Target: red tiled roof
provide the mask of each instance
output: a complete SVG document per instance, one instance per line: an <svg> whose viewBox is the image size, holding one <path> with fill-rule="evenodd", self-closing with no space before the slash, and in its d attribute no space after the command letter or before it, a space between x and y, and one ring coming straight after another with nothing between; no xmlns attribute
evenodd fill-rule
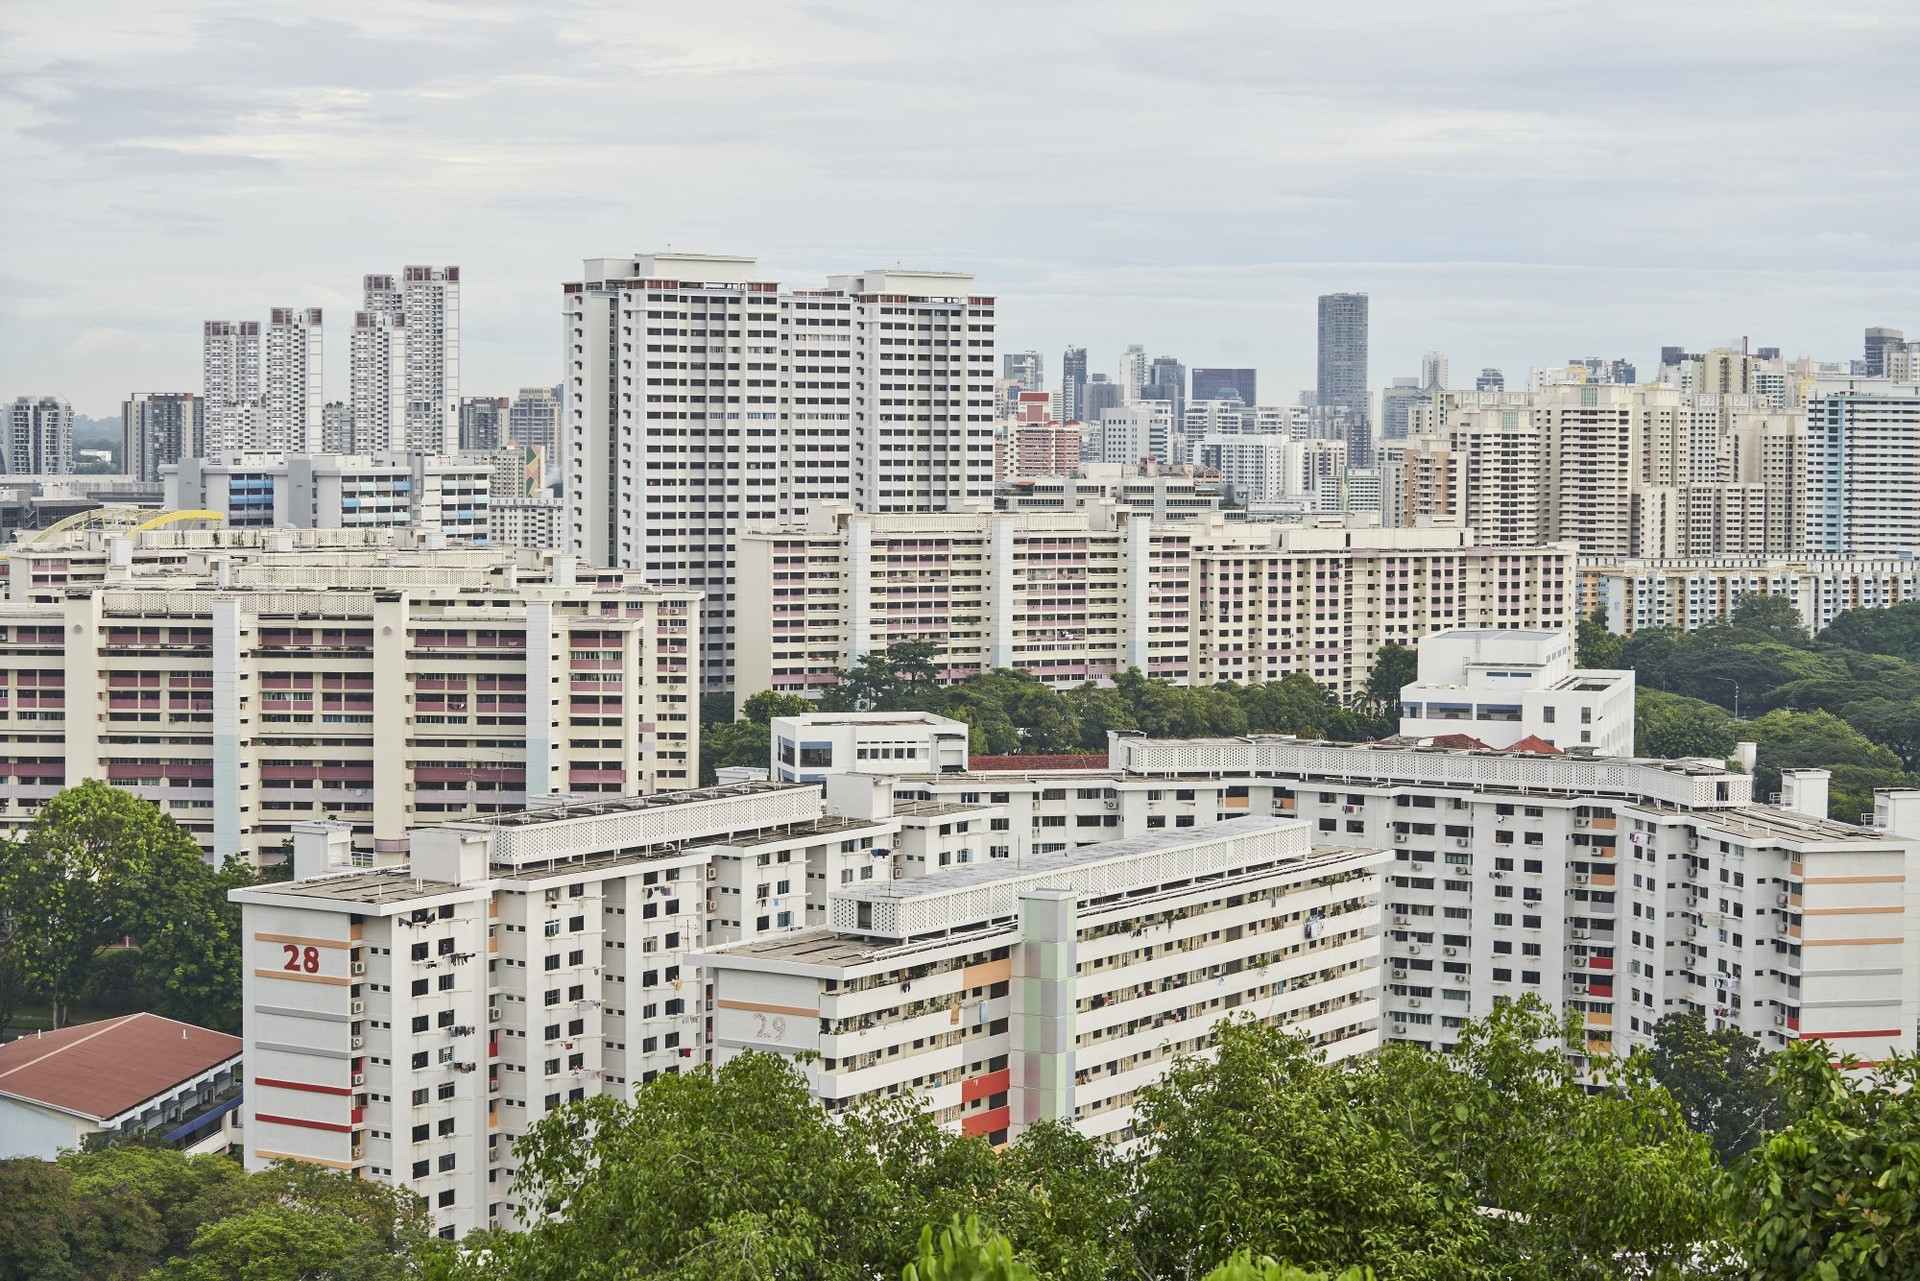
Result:
<svg viewBox="0 0 1920 1281"><path fill-rule="evenodd" d="M969 769L973 771L1020 771L1042 769L1106 769L1109 759L1104 752L1081 755L1026 755L974 756L969 759Z"/></svg>
<svg viewBox="0 0 1920 1281"><path fill-rule="evenodd" d="M1506 750L1516 752L1527 752L1541 754L1564 754L1551 743L1535 735L1529 735L1508 746Z"/></svg>
<svg viewBox="0 0 1920 1281"><path fill-rule="evenodd" d="M145 1012L24 1037L0 1046L0 1094L96 1120L116 1117L243 1053L240 1038Z"/></svg>
<svg viewBox="0 0 1920 1281"><path fill-rule="evenodd" d="M1433 746L1452 749L1477 749L1490 750L1490 745L1470 735L1458 733L1433 736L1431 741Z"/></svg>

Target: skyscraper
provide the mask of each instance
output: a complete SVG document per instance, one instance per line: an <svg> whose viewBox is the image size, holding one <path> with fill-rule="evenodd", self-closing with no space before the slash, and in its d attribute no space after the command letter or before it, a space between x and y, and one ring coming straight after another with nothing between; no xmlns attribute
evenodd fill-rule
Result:
<svg viewBox="0 0 1920 1281"><path fill-rule="evenodd" d="M1866 375L1870 377L1886 377L1887 373L1889 349L1904 347L1904 335L1902 330L1885 327L1868 327L1865 332L1864 354L1866 365Z"/></svg>
<svg viewBox="0 0 1920 1281"><path fill-rule="evenodd" d="M1443 353L1430 351L1423 355L1419 386L1424 389L1446 389L1448 384L1448 357Z"/></svg>
<svg viewBox="0 0 1920 1281"><path fill-rule="evenodd" d="M12 474L55 475L71 473L72 467L72 410L68 401L54 396L31 397L22 395L9 406L5 443L5 470Z"/></svg>
<svg viewBox="0 0 1920 1281"><path fill-rule="evenodd" d="M1087 381L1087 355L1084 347L1068 347L1063 354L1060 421L1079 421L1083 420L1082 390Z"/></svg>
<svg viewBox="0 0 1920 1281"><path fill-rule="evenodd" d="M1433 391L1442 389L1440 385L1409 377L1394 378L1381 394L1380 435L1382 440L1404 440L1409 434L1409 412L1411 407L1426 399Z"/></svg>
<svg viewBox="0 0 1920 1281"><path fill-rule="evenodd" d="M355 451L353 409L351 403L335 401L324 404L322 413L321 451L329 453L351 453Z"/></svg>
<svg viewBox="0 0 1920 1281"><path fill-rule="evenodd" d="M1036 392L1045 390L1043 357L1039 352L1032 350L1003 354L1002 377L1013 381L1021 391Z"/></svg>
<svg viewBox="0 0 1920 1281"><path fill-rule="evenodd" d="M454 267L406 266L400 284L401 311L405 318L406 352L406 413L405 444L409 450L426 453L447 453L456 448L459 419L459 318L460 268Z"/></svg>
<svg viewBox="0 0 1920 1281"><path fill-rule="evenodd" d="M1249 406L1257 405L1257 371L1249 368L1195 368L1191 372L1191 399L1204 400L1237 398Z"/></svg>
<svg viewBox="0 0 1920 1281"><path fill-rule="evenodd" d="M507 439L518 447L541 451L547 475L551 476L559 473L562 437L561 430L561 404L556 388L540 387L521 387L509 411Z"/></svg>
<svg viewBox="0 0 1920 1281"><path fill-rule="evenodd" d="M397 309L383 308L357 311L350 341L350 394L353 430L353 447L356 452L377 452L406 448L406 333L404 316Z"/></svg>
<svg viewBox="0 0 1920 1281"><path fill-rule="evenodd" d="M189 392L171 393L134 393L122 406L122 466L127 475L142 481L160 480L160 467L203 454L204 447L206 399Z"/></svg>
<svg viewBox="0 0 1920 1281"><path fill-rule="evenodd" d="M509 434L510 401L503 397L466 397L461 401L459 421L459 448L463 451L490 451L498 448L507 441Z"/></svg>
<svg viewBox="0 0 1920 1281"><path fill-rule="evenodd" d="M1120 359L1119 380L1124 403L1131 404L1140 400L1147 381L1148 363L1144 347L1139 344L1131 344L1125 350Z"/></svg>
<svg viewBox="0 0 1920 1281"><path fill-rule="evenodd" d="M320 447L324 401L322 311L318 308L272 308L265 337L264 380L266 439L258 445L267 449L293 452L309 452Z"/></svg>
<svg viewBox="0 0 1920 1281"><path fill-rule="evenodd" d="M1501 370L1491 367L1483 367L1475 382L1475 390L1482 392L1504 390L1504 376Z"/></svg>
<svg viewBox="0 0 1920 1281"><path fill-rule="evenodd" d="M1175 358L1162 356L1154 359L1148 367L1147 385L1142 394L1144 399L1161 401L1169 403L1171 422L1178 423L1183 421L1185 411L1187 372L1185 366Z"/></svg>
<svg viewBox="0 0 1920 1281"><path fill-rule="evenodd" d="M849 503L862 512L934 512L966 500L992 500L993 486L994 299L975 295L970 275L886 269L831 277L825 289L793 290L759 279L753 258L673 253L587 260L581 280L563 285L568 354L565 391L567 534L570 546L592 563L641 570L651 582L699 588L704 594L696 640L703 688L720 691L733 685L734 547L744 528L794 519L821 502ZM940 334L929 342L905 335Z"/></svg>
<svg viewBox="0 0 1920 1281"><path fill-rule="evenodd" d="M1083 387L1080 407L1081 421L1098 425L1105 410L1121 407L1127 403L1124 385L1112 381L1102 374L1094 374Z"/></svg>
<svg viewBox="0 0 1920 1281"><path fill-rule="evenodd" d="M1323 412L1339 410L1358 418L1362 426L1370 421L1369 407L1371 394L1368 377L1368 295L1364 293L1334 293L1318 298L1318 366L1317 389L1318 405Z"/></svg>
<svg viewBox="0 0 1920 1281"><path fill-rule="evenodd" d="M249 424L257 419L260 396L260 324L256 321L208 321L203 324L203 397L206 403L204 444L209 455L244 447Z"/></svg>

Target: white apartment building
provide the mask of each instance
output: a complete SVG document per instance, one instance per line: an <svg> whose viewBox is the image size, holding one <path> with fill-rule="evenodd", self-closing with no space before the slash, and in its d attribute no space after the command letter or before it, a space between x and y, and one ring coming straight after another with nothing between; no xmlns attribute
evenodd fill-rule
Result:
<svg viewBox="0 0 1920 1281"><path fill-rule="evenodd" d="M1274 436L1207 436L1190 443L1190 455L1195 463L1218 472L1223 483L1241 503L1266 503L1297 496L1291 484L1295 467L1291 465L1301 443Z"/></svg>
<svg viewBox="0 0 1920 1281"><path fill-rule="evenodd" d="M1780 807L1752 804L1750 776L1717 762L1611 759L1445 748L1407 740L1353 746L1266 735L1226 740L1157 740L1114 734L1106 768L902 775L892 783L897 803L985 803L998 809L987 834L989 858L1015 861L1164 829L1193 828L1254 814L1307 820L1317 841L1392 852L1385 895L1384 1036L1448 1048L1465 1019L1486 1016L1496 1001L1529 992L1584 1013L1590 1054L1622 1053L1651 1044L1652 1027L1663 1014L1689 1009L1777 1048L1790 1039L1822 1036L1870 1061L1912 1043L1920 1000L1920 934L1912 926L1920 792L1883 793L1863 828L1828 820L1825 771L1789 771Z"/></svg>
<svg viewBox="0 0 1920 1281"><path fill-rule="evenodd" d="M968 760L969 726L964 722L926 712L867 712L844 714L826 713L774 717L770 723L771 778L781 781L823 782L831 775L965 770Z"/></svg>
<svg viewBox="0 0 1920 1281"><path fill-rule="evenodd" d="M703 689L732 688L735 649L734 544L747 525L794 518L813 503L840 500L867 511L938 511L955 502L992 497L994 300L974 295L967 275L897 271L833 277L825 290L791 290L758 278L754 259L693 253L588 260L581 281L563 285L567 335L566 480L571 546L589 561L641 570L652 582L704 592L700 665Z"/></svg>
<svg viewBox="0 0 1920 1281"><path fill-rule="evenodd" d="M6 434L4 440L5 466L8 473L24 475L62 475L72 472L72 411L69 401L53 396L23 396L15 399L7 408Z"/></svg>
<svg viewBox="0 0 1920 1281"><path fill-rule="evenodd" d="M564 544L565 505L559 498L530 497L502 500L490 499L487 509L487 541L490 546L559 550Z"/></svg>
<svg viewBox="0 0 1920 1281"><path fill-rule="evenodd" d="M826 926L712 949L698 957L712 983L714 1061L722 1063L747 1049L810 1056L801 1067L830 1113L869 1099L912 1094L943 1124L1003 1144L1042 1120L1065 1122L1094 1137L1132 1140L1135 1098L1183 1055L1207 1053L1223 1020L1250 1017L1302 1033L1334 1061L1370 1051L1379 1044L1378 899L1384 852L1311 846L1304 823L1267 816L1088 845L1037 861L976 863L938 875L864 884L831 896Z"/></svg>
<svg viewBox="0 0 1920 1281"><path fill-rule="evenodd" d="M236 419L236 411L259 406L261 394L261 371L260 324L256 321L208 321L203 323L203 398L207 403L205 444L209 450L222 449L241 440L253 424Z"/></svg>
<svg viewBox="0 0 1920 1281"><path fill-rule="evenodd" d="M1402 688L1400 734L1414 739L1464 733L1495 748L1513 749L1525 744L1540 750L1581 751L1604 757L1631 757L1634 750L1634 672L1574 669L1572 639L1566 632L1461 629L1430 634L1418 647L1418 680Z"/></svg>
<svg viewBox="0 0 1920 1281"><path fill-rule="evenodd" d="M316 451L321 447L324 403L323 314L321 308L304 309L273 307L265 334L264 365L265 432L263 440L225 441L223 446L289 451L299 453Z"/></svg>
<svg viewBox="0 0 1920 1281"><path fill-rule="evenodd" d="M459 355L460 301L460 267L404 266L399 283L400 309L405 318L405 440L395 442L416 453L450 453L458 448L460 389Z"/></svg>
<svg viewBox="0 0 1920 1281"><path fill-rule="evenodd" d="M62 788L94 777L160 804L217 858L281 859L295 822L334 818L351 824L362 851L394 847L413 825L522 808L544 797L681 788L697 782L698 718L689 647L695 595L650 589L616 571L582 571L570 556L446 546L442 536L399 530L219 530L105 536L76 531L12 548L0 620L0 826L19 828Z"/></svg>
<svg viewBox="0 0 1920 1281"><path fill-rule="evenodd" d="M997 486L995 508L1006 511L1065 511L1083 509L1097 503L1109 503L1160 522L1192 519L1221 510L1224 495L1218 478L1194 474L1195 468L1162 468L1156 464L1085 463L1069 475L1032 477L1005 481Z"/></svg>
<svg viewBox="0 0 1920 1281"><path fill-rule="evenodd" d="M1235 523L1219 516L1161 524L1091 505L1073 512L959 510L936 515L865 516L844 507L815 508L807 525L750 530L738 544L741 605L747 616L768 621L740 638L738 687L815 695L855 659L899 641L925 641L938 647L941 679L953 682L998 667L1018 667L1059 686L1107 678L1131 668L1179 683L1253 682L1304 671L1346 699L1363 686L1377 650L1389 640L1410 644L1431 632L1456 627L1570 630L1574 624L1573 552L1570 547L1489 548L1464 530Z"/></svg>
<svg viewBox="0 0 1920 1281"><path fill-rule="evenodd" d="M352 437L355 448L379 453L404 448L407 437L407 334L404 316L396 311L366 310L356 312L350 342Z"/></svg>
<svg viewBox="0 0 1920 1281"><path fill-rule="evenodd" d="M1093 451L1098 462L1131 466L1150 458L1170 463L1173 422L1170 402L1155 400L1138 400L1125 407L1103 409L1099 424L1092 436Z"/></svg>
<svg viewBox="0 0 1920 1281"><path fill-rule="evenodd" d="M204 452L206 400L190 392L171 393L133 393L122 405L123 470L132 478L145 481L159 481L161 466L178 462L183 458L200 456Z"/></svg>
<svg viewBox="0 0 1920 1281"><path fill-rule="evenodd" d="M483 544L489 539L491 464L481 459L396 453L364 455L254 453L234 451L215 461L189 457L159 470L166 485L166 506L173 510L208 510L220 512L229 527L324 529L410 527Z"/></svg>
<svg viewBox="0 0 1920 1281"><path fill-rule="evenodd" d="M1582 618L1603 610L1608 629L1622 636L1655 626L1690 631L1728 620L1741 599L1750 594L1785 596L1795 607L1809 630L1816 633L1848 609L1888 607L1920 597L1920 569L1911 555L1876 556L1719 557L1656 560L1582 557L1579 567Z"/></svg>
<svg viewBox="0 0 1920 1281"><path fill-rule="evenodd" d="M990 805L893 805L882 789L870 814L828 813L816 787L752 783L662 796L617 798L414 830L406 864L354 867L347 833L328 823L300 825L293 881L234 891L243 913L247 1165L298 1159L409 1187L422 1196L444 1236L515 1221L513 1141L564 1101L604 1093L626 1098L640 1085L752 1045L795 1050L809 1036L847 1052L815 1067L830 1102L920 1085L948 1122L984 1134L1056 1115L1098 1135L1124 1132L1133 1094L1182 1050L1204 1050L1219 1019L1249 1012L1298 1028L1341 1056L1378 1044L1380 853L1310 849L1302 824L1274 819L1077 851L1042 866L955 862L955 829L997 812ZM797 990L837 961L816 951L761 959L758 949L807 940L881 953L801 1018ZM1043 945L1047 968L1027 976L1062 989L1016 993L1017 938ZM942 1045L911 1047L868 1071L858 1058L937 1024ZM915 833L938 858L931 876L906 870ZM1047 919L1007 920L1019 895L1044 902ZM1029 995L1044 998L1051 1026L1021 1016ZM1009 1074L1008 1056L1030 1054L1037 1075Z"/></svg>
<svg viewBox="0 0 1920 1281"><path fill-rule="evenodd" d="M1920 546L1920 492L1916 492L1916 477L1920 477L1920 383L1896 383L1889 379L1850 378L1816 383L1806 397L1807 437L1807 551L1816 554L1850 556L1912 555Z"/></svg>

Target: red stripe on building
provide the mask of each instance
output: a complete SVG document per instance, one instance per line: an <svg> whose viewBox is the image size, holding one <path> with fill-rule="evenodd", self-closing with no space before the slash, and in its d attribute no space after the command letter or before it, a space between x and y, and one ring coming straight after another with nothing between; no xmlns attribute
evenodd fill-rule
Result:
<svg viewBox="0 0 1920 1281"><path fill-rule="evenodd" d="M254 1085L341 1096L349 1095L354 1092L351 1087L322 1085L310 1083L260 1077L254 1079Z"/></svg>
<svg viewBox="0 0 1920 1281"><path fill-rule="evenodd" d="M1878 1038L1898 1038L1901 1034L1898 1029L1881 1030L1841 1031L1818 1033L1803 1031L1799 1032L1799 1040L1820 1040Z"/></svg>
<svg viewBox="0 0 1920 1281"><path fill-rule="evenodd" d="M351 1124L339 1123L331 1123L313 1120L264 1114L256 1114L256 1121L287 1125L341 1133L351 1133L354 1128Z"/></svg>
<svg viewBox="0 0 1920 1281"><path fill-rule="evenodd" d="M988 1135L1008 1127L1010 1120L1010 1108L1004 1106L962 1118L962 1134L975 1137Z"/></svg>
<svg viewBox="0 0 1920 1281"><path fill-rule="evenodd" d="M998 1071L963 1080L961 1084L961 1098L963 1102L969 1102L1008 1090L1010 1082L1010 1069L1003 1069Z"/></svg>

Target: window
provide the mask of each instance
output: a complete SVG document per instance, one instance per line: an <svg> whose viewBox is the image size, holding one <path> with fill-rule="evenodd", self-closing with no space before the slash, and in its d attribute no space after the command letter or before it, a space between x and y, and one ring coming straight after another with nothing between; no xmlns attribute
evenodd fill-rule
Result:
<svg viewBox="0 0 1920 1281"><path fill-rule="evenodd" d="M426 1160L420 1160L413 1163L412 1170L412 1177L416 1179L426 1178L430 1172L430 1162Z"/></svg>

